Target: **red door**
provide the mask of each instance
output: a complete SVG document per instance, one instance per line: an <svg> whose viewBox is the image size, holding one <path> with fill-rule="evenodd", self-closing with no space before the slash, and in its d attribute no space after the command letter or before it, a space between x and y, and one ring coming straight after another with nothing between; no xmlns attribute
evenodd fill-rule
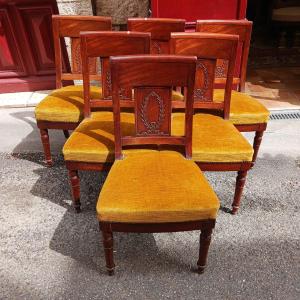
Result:
<svg viewBox="0 0 300 300"><path fill-rule="evenodd" d="M55 88L55 73L54 54L52 34L51 15L58 13L56 2L55 0L0 0L0 93L6 92L29 91Z"/></svg>
<svg viewBox="0 0 300 300"><path fill-rule="evenodd" d="M198 19L244 19L246 15L247 0L151 0L152 15L153 17L180 18L186 19L189 24L193 26L193 23Z"/></svg>

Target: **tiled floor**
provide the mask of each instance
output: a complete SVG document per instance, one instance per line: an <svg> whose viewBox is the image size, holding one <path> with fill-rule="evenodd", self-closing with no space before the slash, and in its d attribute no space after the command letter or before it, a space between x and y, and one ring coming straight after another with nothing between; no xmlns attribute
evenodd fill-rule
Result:
<svg viewBox="0 0 300 300"><path fill-rule="evenodd" d="M246 88L246 92L260 101L270 110L295 109L300 109L300 67L291 67L287 68L279 68L257 69L252 69L248 70Z"/></svg>

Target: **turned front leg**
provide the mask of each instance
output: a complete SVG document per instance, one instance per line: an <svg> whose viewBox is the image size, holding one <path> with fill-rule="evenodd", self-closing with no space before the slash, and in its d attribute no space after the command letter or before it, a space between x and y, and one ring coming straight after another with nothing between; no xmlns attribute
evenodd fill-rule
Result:
<svg viewBox="0 0 300 300"><path fill-rule="evenodd" d="M53 166L53 163L51 155L50 144L48 130L46 129L40 129L40 134L43 147L45 158L46 163L49 167Z"/></svg>
<svg viewBox="0 0 300 300"><path fill-rule="evenodd" d="M104 224L102 227L100 224L100 228L102 232L103 239L103 243L105 255L106 263L106 268L109 276L115 275L114 274L114 270L115 266L113 256L113 233L110 228L110 224Z"/></svg>
<svg viewBox="0 0 300 300"><path fill-rule="evenodd" d="M81 210L80 195L80 181L77 170L69 170L69 174L71 185L72 191L73 205L75 209L75 210L78 214Z"/></svg>
<svg viewBox="0 0 300 300"><path fill-rule="evenodd" d="M198 268L198 273L200 273L200 274L204 272L207 264L207 260L208 252L211 240L212 229L211 228L209 229L205 229L201 230L200 238L200 242L199 257L197 264Z"/></svg>
<svg viewBox="0 0 300 300"><path fill-rule="evenodd" d="M261 143L264 132L265 131L256 131L254 139L253 146L254 152L252 162L254 163L256 161L258 154L258 153Z"/></svg>
<svg viewBox="0 0 300 300"><path fill-rule="evenodd" d="M232 214L236 214L240 206L240 203L242 194L246 179L247 173L247 171L238 171L238 175L236 179L236 186L235 191L234 200L232 204Z"/></svg>

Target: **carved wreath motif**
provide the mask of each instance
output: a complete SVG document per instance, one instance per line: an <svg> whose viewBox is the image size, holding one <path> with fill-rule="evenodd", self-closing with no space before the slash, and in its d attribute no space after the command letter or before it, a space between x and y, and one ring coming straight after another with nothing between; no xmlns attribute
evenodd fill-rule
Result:
<svg viewBox="0 0 300 300"><path fill-rule="evenodd" d="M164 104L162 98L154 91L153 91L147 95L143 100L141 107L141 119L143 123L147 130L139 134L146 135L148 135L153 134L151 135L156 135L165 134L159 130L160 127L165 117L165 113ZM147 115L147 113L149 102L152 97L153 100L154 98L157 103L159 107L159 113L157 121L149 122Z"/></svg>
<svg viewBox="0 0 300 300"><path fill-rule="evenodd" d="M74 56L73 55L74 61L73 63L74 71L80 73L81 71L81 67L80 50L80 43L76 43L76 45L74 41L73 48L74 46L73 50Z"/></svg>
<svg viewBox="0 0 300 300"><path fill-rule="evenodd" d="M200 69L203 71L204 77L204 84L202 88L195 89L194 94L194 98L197 99L203 100L207 100L205 96L205 94L208 88L208 79L209 75L207 67L201 62L199 61L197 61L197 70Z"/></svg>
<svg viewBox="0 0 300 300"><path fill-rule="evenodd" d="M110 95L106 98L108 99L112 99L111 92L112 94L112 85L111 72L109 71L107 71L105 77L106 84L107 90L108 90ZM121 88L119 92L119 95L120 99L125 100L130 100L131 98L126 96L126 90L123 88Z"/></svg>

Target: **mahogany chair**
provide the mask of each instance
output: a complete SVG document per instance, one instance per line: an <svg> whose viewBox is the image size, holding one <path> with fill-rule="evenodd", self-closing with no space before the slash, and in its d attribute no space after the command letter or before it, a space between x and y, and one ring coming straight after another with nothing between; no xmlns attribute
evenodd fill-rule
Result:
<svg viewBox="0 0 300 300"><path fill-rule="evenodd" d="M235 193L232 205L232 213L235 214L240 206L240 201L248 170L252 167L253 148L228 119L229 117L232 86L238 40L238 36L232 35L204 33L172 33L170 42L171 46L171 53L179 55L194 55L198 57L196 73L194 97L194 107L195 111L200 109L206 113L196 113L194 117L193 142L193 159L199 166L202 171L237 171L238 175L236 181ZM224 101L220 102L213 102L214 92L215 72L218 59L224 59L228 61L228 67L226 76L225 93ZM183 125L183 119L180 113L173 114L174 126L174 131L181 133ZM173 108L181 108L185 106L185 101L173 101ZM216 110L221 110L221 117L208 114L207 111Z"/></svg>
<svg viewBox="0 0 300 300"><path fill-rule="evenodd" d="M196 32L203 32L239 35L239 45L233 83L238 86L238 91L233 91L232 94L229 118L239 131L244 132L248 132L255 131L255 136L253 144L254 151L253 162L256 160L264 132L266 129L270 113L261 103L251 96L244 94L247 68L247 64L250 44L252 27L252 22L245 20L197 20ZM216 69L216 84L224 84L225 80L225 75L227 71L227 62L223 60L219 60ZM224 98L224 90L220 89L216 89L214 92L214 102L222 102Z"/></svg>
<svg viewBox="0 0 300 300"><path fill-rule="evenodd" d="M40 130L41 139L43 146L46 162L49 167L53 165L50 148L50 144L48 130L53 129L63 130L65 137L68 138L69 134L68 130L74 130L83 118L83 87L80 85L72 85L63 87L63 81L78 80L82 80L80 53L80 42L79 35L80 31L110 31L112 26L112 22L110 17L87 16L65 16L53 15L52 18L55 55L56 77L56 89L38 104L35 110L37 125ZM71 70L67 66L63 66L62 59L62 52L61 43L65 37L70 38L71 42L71 46L72 66ZM90 62L90 67L94 80L101 80L101 78L97 73L97 65L96 60ZM101 97L101 88L97 87L91 87L91 96L95 98Z"/></svg>
<svg viewBox="0 0 300 300"><path fill-rule="evenodd" d="M199 258L197 264L199 273L203 273L206 265L208 250L220 202L204 176L194 162L190 160L192 153L193 88L195 75L196 57L190 57L146 55L143 56L132 56L112 57L110 61L112 70L113 100L115 143L115 155L116 159L101 190L97 205L97 216L102 234L107 270L109 275L113 275L115 266L113 256L113 232L142 232L147 233L201 230ZM172 88L177 85L186 87L187 91L184 128L182 136L173 136L171 128L172 103L171 96ZM130 134L122 133L119 90L129 86L134 88L135 114L134 131ZM182 148L185 155L172 151L157 151L145 153L124 152L123 148L127 146L145 146L151 144L161 145L165 144L176 145Z"/></svg>
<svg viewBox="0 0 300 300"><path fill-rule="evenodd" d="M80 186L78 174L78 170L103 170L109 168L114 160L114 137L112 105L112 85L109 58L112 55L124 55L149 54L150 50L150 33L126 32L83 32L80 34L81 42L81 52L84 92L84 116L85 118L69 137L63 148L63 154L70 178L73 198L73 204L76 212L80 212ZM122 121L127 132L131 132L134 127L134 115L129 112L133 110L132 89L120 89L121 106L128 112L122 113ZM90 87L90 80L92 76L90 74L89 61L96 58L100 58L102 66L101 70L102 78L102 98L93 98L93 91Z"/></svg>
<svg viewBox="0 0 300 300"><path fill-rule="evenodd" d="M181 19L159 18L129 18L127 22L127 26L129 31L147 32L151 32L151 54L169 54L170 52L169 44L170 36L171 32L184 32L185 28L185 20Z"/></svg>

